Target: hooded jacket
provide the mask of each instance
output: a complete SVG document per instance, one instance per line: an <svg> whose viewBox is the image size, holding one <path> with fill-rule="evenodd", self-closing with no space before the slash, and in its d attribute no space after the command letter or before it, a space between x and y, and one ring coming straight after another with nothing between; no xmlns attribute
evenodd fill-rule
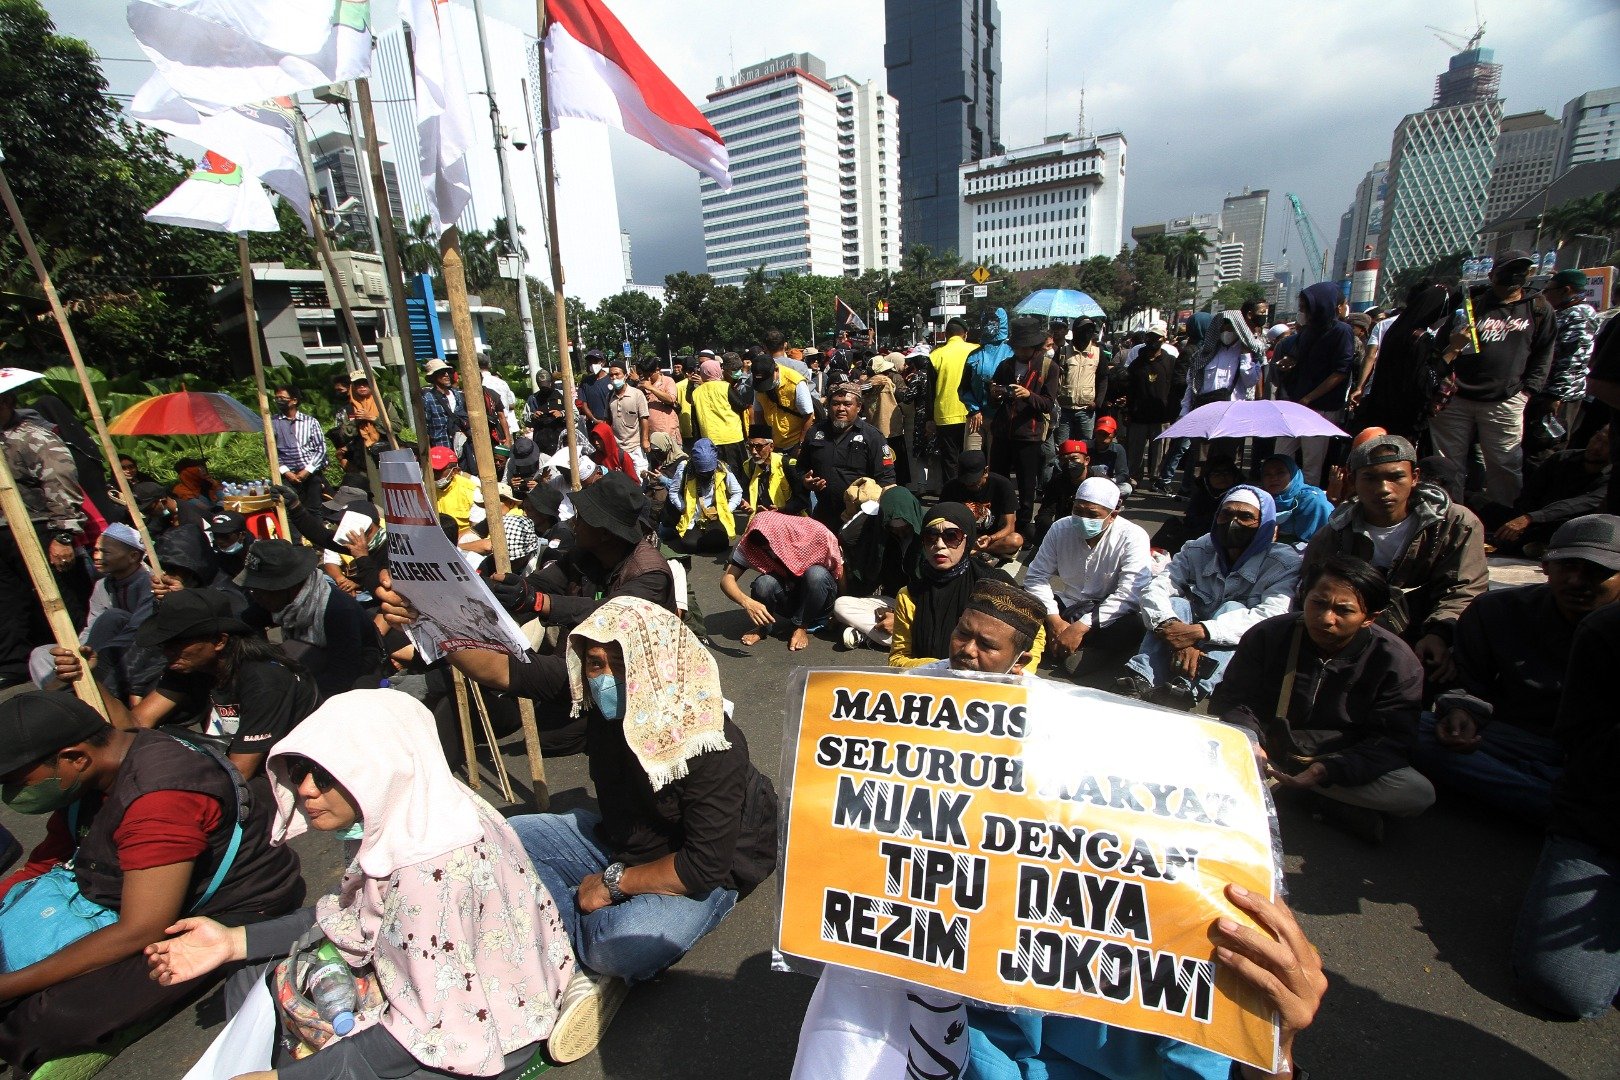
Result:
<svg viewBox="0 0 1620 1080"><path fill-rule="evenodd" d="M1289 399L1299 403L1330 376L1341 374L1346 377L1338 386L1308 403L1310 407L1324 412L1337 410L1345 405L1350 387L1350 374L1354 364L1355 342L1351 327L1337 317L1337 307L1342 295L1337 284L1330 282L1319 282L1306 288L1300 295L1301 311L1307 317L1294 350L1295 366L1286 378L1285 389Z"/></svg>
<svg viewBox="0 0 1620 1080"><path fill-rule="evenodd" d="M1203 625L1209 645L1232 649L1250 628L1264 620L1289 611L1300 577L1301 558L1290 546L1276 542L1276 514L1270 495L1253 486L1237 485L1222 495L1223 502L1239 491L1248 491L1259 496L1261 519L1258 533L1232 566L1220 539L1210 533L1187 542L1171 561L1169 568L1152 579L1142 593L1142 611L1151 627L1177 617L1171 599L1179 595L1190 603L1195 621ZM1234 602L1245 609L1216 614L1220 607Z"/></svg>
<svg viewBox="0 0 1620 1080"><path fill-rule="evenodd" d="M988 387L1000 363L1013 354L1009 343L1009 319L1005 309L998 307L993 318L987 321L981 333L982 341L977 350L970 354L964 368L958 392L970 414L984 412L989 404Z"/></svg>
<svg viewBox="0 0 1620 1080"><path fill-rule="evenodd" d="M1378 623L1412 643L1431 633L1450 643L1457 620L1473 599L1487 590L1488 570L1483 541L1483 526L1471 512L1454 504L1444 490L1427 482L1417 484L1412 491L1410 512L1419 522L1385 576L1391 588L1391 603ZM1336 509L1325 527L1312 538L1303 556L1302 575L1308 575L1311 567L1335 554L1346 554L1370 561L1374 552L1359 500L1352 499Z"/></svg>
<svg viewBox="0 0 1620 1080"><path fill-rule="evenodd" d="M1533 395L1544 392L1558 335L1555 314L1540 293L1524 293L1518 301L1500 301L1490 286L1472 292L1471 297L1480 352L1467 345L1454 363L1458 398L1484 402L1502 402L1526 390ZM1453 325L1466 325L1460 320Z"/></svg>

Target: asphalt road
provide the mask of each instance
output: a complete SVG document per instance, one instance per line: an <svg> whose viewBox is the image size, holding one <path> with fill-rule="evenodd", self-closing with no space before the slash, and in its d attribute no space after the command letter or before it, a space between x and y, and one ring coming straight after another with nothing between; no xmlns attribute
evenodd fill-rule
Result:
<svg viewBox="0 0 1620 1080"><path fill-rule="evenodd" d="M1514 995L1507 967L1514 916L1539 851L1539 836L1444 792L1438 806L1418 820L1392 823L1384 845L1370 848L1286 803L1280 808L1290 902L1324 957L1332 987L1317 1022L1299 1041L1298 1056L1316 1080L1467 1078L1471 1080L1613 1080L1620 1075L1620 1011L1581 1024L1550 1021ZM812 982L805 976L770 969L776 895L774 879L762 886L672 971L632 992L598 1052L558 1073L574 1080L663 1078L669 1080L786 1078ZM692 574L717 650L722 682L759 767L777 777L789 671L796 666L878 667L884 658L872 651L845 652L823 637L797 655L775 640L746 651L737 642L746 620L718 591L720 562L701 561ZM172 1080L199 1056L224 1019L216 996L208 997L126 1051L101 1075L109 1080ZM297 841L313 896L338 879L337 840L309 835ZM581 759L547 762L554 805L565 808L589 798ZM0 808L0 818L29 844L39 836L42 823ZM519 739L513 739L506 757L515 779L528 776ZM1149 525L1162 514L1138 510L1131 515Z"/></svg>

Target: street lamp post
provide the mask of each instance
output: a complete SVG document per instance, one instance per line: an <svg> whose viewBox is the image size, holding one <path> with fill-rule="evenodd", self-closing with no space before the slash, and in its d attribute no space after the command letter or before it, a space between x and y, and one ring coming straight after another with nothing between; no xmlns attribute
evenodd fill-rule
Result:
<svg viewBox="0 0 1620 1080"><path fill-rule="evenodd" d="M816 341L814 318L814 301L812 296L809 292L802 290L796 290L806 298L809 315L809 326L810 332L809 347L814 348Z"/></svg>

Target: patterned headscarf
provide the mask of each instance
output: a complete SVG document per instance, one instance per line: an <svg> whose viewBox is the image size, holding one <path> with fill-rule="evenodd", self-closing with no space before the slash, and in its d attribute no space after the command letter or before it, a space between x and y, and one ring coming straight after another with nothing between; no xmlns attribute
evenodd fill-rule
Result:
<svg viewBox="0 0 1620 1080"><path fill-rule="evenodd" d="M588 698L581 647L588 643L619 645L625 669L623 730L626 742L645 772L654 792L687 775L690 759L706 752L731 748L724 732L724 702L715 659L676 614L647 601L633 597L615 597L606 602L570 633L567 662L574 713L580 712Z"/></svg>
<svg viewBox="0 0 1620 1080"><path fill-rule="evenodd" d="M822 566L837 577L843 570L842 549L833 533L816 520L771 510L755 513L737 546L737 553L748 566L760 573L801 578L812 565Z"/></svg>

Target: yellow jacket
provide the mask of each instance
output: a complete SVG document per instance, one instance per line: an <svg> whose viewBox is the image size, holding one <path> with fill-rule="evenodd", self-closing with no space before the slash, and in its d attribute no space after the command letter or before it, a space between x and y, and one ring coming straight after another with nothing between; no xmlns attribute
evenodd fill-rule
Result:
<svg viewBox="0 0 1620 1080"><path fill-rule="evenodd" d="M798 445L802 440L803 431L810 418L801 415L792 409L797 387L804 377L799 372L785 364L778 364L779 382L774 390L757 392L756 397L765 421L772 429L774 446L779 450Z"/></svg>
<svg viewBox="0 0 1620 1080"><path fill-rule="evenodd" d="M710 380L701 384L693 390L691 406L693 431L710 440L717 447L741 443L746 435L742 419L730 402L728 384L721 380Z"/></svg>
<svg viewBox="0 0 1620 1080"><path fill-rule="evenodd" d="M964 424L967 418L967 406L961 401L958 391L968 356L979 347L960 337L953 337L930 354L934 375L935 391L932 418L937 427Z"/></svg>

